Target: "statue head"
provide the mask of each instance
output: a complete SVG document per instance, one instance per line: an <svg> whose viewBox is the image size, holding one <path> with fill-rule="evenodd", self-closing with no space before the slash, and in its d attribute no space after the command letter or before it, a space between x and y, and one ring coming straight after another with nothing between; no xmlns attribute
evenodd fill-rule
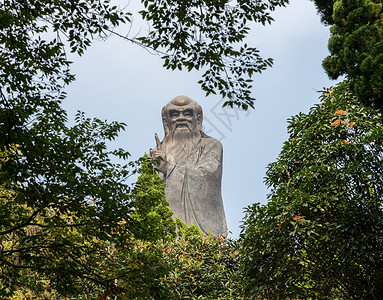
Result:
<svg viewBox="0 0 383 300"><path fill-rule="evenodd" d="M190 98L185 96L178 96L173 99L164 106L162 110L162 118L165 134L162 144L162 148L166 151L167 158L178 163L184 163L188 157L190 152L197 146L202 137L207 137L202 131L202 125L203 115L201 106L196 102Z"/></svg>
<svg viewBox="0 0 383 300"><path fill-rule="evenodd" d="M202 130L202 126L203 116L202 107L196 102L190 98L186 96L177 96L165 105L162 110L162 118L165 134L165 136L171 133L173 134L177 132L187 131L190 132L197 132L203 134Z"/></svg>

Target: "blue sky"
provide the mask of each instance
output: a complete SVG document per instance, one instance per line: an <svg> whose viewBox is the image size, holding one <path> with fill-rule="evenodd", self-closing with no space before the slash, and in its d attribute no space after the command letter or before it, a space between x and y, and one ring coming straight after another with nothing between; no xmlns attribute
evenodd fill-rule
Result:
<svg viewBox="0 0 383 300"><path fill-rule="evenodd" d="M267 26L256 24L246 42L250 45L259 48L264 58L270 57L274 58L274 66L256 77L252 92L256 100L255 105L256 109L248 112L220 108L221 98L216 96L206 96L197 83L201 74L197 72L169 71L163 69L161 60L139 47L117 38L111 38L104 42L95 42L82 57L72 57L72 71L76 76L76 81L67 88L68 97L63 103L71 119L77 110L84 111L88 117L97 117L103 120L125 122L128 126L126 131L122 133L114 145L129 150L134 161L155 145L154 133L158 133L162 140L161 108L170 100L178 95L186 95L200 103L204 111L204 121L205 131L222 142L224 151L223 174L223 198L228 226L234 238L239 236L244 207L256 202L266 203L268 191L263 182L267 165L276 159L287 136L287 119L300 112L307 112L318 100L318 91L335 84L328 79L321 66L321 61L328 55L327 42L329 35L329 28L322 25L312 2L308 0L291 0L287 7L277 9L273 15L275 22Z"/></svg>

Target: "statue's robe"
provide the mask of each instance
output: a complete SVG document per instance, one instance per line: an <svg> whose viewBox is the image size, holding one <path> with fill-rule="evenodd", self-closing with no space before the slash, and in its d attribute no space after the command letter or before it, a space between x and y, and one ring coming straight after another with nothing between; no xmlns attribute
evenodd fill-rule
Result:
<svg viewBox="0 0 383 300"><path fill-rule="evenodd" d="M195 224L202 232L207 233L211 232L214 237L227 234L227 228L221 193L222 165L222 144L216 139L209 137L202 137L196 147L190 151L189 156L184 164L169 164L163 181L166 183L165 195L170 207L176 216L188 225Z"/></svg>

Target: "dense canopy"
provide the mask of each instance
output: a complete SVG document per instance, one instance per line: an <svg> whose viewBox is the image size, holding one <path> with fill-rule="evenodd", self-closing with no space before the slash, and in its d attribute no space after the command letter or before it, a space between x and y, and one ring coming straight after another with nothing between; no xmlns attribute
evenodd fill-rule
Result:
<svg viewBox="0 0 383 300"><path fill-rule="evenodd" d="M266 205L255 204L247 209L247 217L244 224L242 251L242 269L245 275L247 291L250 295L266 298L361 299L382 299L383 257L382 253L383 231L383 187L382 183L383 169L383 134L382 115L376 110L364 107L350 91L349 82L344 82L322 94L321 103L312 108L308 114L300 114L290 119L288 129L290 137L284 144L277 161L268 166L265 180L271 191Z"/></svg>

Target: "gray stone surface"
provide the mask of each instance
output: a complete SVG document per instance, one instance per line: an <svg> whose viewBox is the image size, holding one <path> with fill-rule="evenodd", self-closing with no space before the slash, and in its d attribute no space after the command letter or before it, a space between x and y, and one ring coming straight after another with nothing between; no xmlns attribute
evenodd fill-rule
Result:
<svg viewBox="0 0 383 300"><path fill-rule="evenodd" d="M162 158L158 166L166 185L165 194L170 207L176 216L189 226L193 223L197 225L201 231L207 233L211 231L214 237L227 234L227 228L221 193L222 165L222 144L217 140L206 135L202 130L203 113L200 104L185 96L178 96L169 102L162 110L162 118L165 134L163 141L159 141L157 134L155 136L157 145L155 149L151 150L150 154L153 159Z"/></svg>

